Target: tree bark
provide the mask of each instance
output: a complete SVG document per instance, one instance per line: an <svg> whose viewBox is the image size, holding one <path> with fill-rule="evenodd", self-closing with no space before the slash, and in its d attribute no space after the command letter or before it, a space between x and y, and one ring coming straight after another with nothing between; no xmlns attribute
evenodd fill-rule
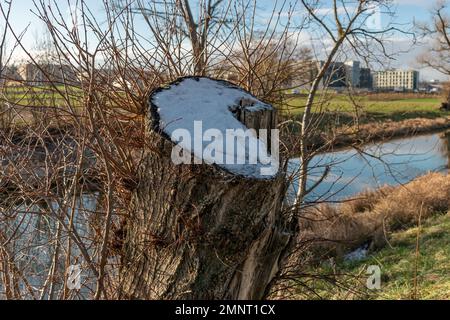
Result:
<svg viewBox="0 0 450 320"><path fill-rule="evenodd" d="M154 120L150 114L148 120L147 140L149 144L139 173L140 183L133 196L131 214L127 226L121 282L121 297L125 299L261 299L278 269L280 255L288 243L289 235L285 230L288 223L281 209L286 189L286 178L281 173L271 179L255 179L232 174L215 165L174 165L170 156L174 144L163 134L152 125ZM276 115L274 109L266 112L258 111L251 117L248 110L235 116L242 121L244 116L248 121L243 121L247 126L253 122L259 127L273 128L276 124Z"/></svg>

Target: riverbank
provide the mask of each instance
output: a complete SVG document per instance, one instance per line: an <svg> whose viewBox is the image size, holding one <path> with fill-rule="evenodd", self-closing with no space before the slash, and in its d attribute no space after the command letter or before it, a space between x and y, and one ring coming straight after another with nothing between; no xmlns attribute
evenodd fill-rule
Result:
<svg viewBox="0 0 450 320"><path fill-rule="evenodd" d="M390 245L379 251L371 254L359 261L347 261L337 266L339 272L350 275L362 273L363 277L353 280L353 293L347 298L360 299L387 299L391 300L408 299L441 299L446 300L450 299L450 214L443 214L437 213L432 217L425 220L421 226L393 233L390 237ZM367 278L366 271L368 265L376 265L380 267L381 275L380 290L368 290L366 284ZM335 298L342 297L342 291L331 290L330 292Z"/></svg>
<svg viewBox="0 0 450 320"><path fill-rule="evenodd" d="M423 133L430 133L450 128L450 112L438 109L440 105L438 97L428 97L401 95L394 96L390 95L380 95L356 96L351 99L345 95L332 95L312 108L313 133L309 138L309 149L331 149L352 146L360 146L366 143L376 142ZM298 141L289 137L289 133L298 132L300 128L297 121L302 118L304 106L304 97L289 98L280 109L281 119L287 123L286 144L297 152L298 146Z"/></svg>
<svg viewBox="0 0 450 320"><path fill-rule="evenodd" d="M382 122L372 122L355 126L343 126L339 128L334 132L328 133L321 133L313 137L311 145L316 147L320 146L329 145L333 147L346 147L350 146L389 140L394 138L412 136L417 134L432 133L450 128L450 116L432 119L422 118L409 119L400 121L389 120Z"/></svg>
<svg viewBox="0 0 450 320"><path fill-rule="evenodd" d="M362 193L352 201L345 202L338 206L324 205L309 209L301 218L302 242L311 243L308 247L309 267L314 274L314 281L309 282L311 289L321 297L330 299L369 298L411 298L412 275L421 275L413 290L418 298L442 297L443 291L436 290L435 285L439 285L439 279L450 272L450 237L448 232L450 221L450 177L442 174L430 173L403 186L395 187L386 187L373 191ZM366 271L368 265L376 265L381 268L382 279L386 284L382 291L368 291L366 287ZM311 298L311 290L298 288L298 298ZM450 281L446 281L445 288L450 288ZM421 295L417 294L419 286Z"/></svg>
<svg viewBox="0 0 450 320"><path fill-rule="evenodd" d="M321 150L322 152L350 147L360 147L366 144L390 140L396 138L409 137L420 134L433 133L450 129L450 115L437 118L415 118L398 121L388 120L381 122L372 122L355 125L341 125L331 130L321 129L316 129L314 134L309 138L308 144L309 150ZM299 140L293 136L288 134L282 138L289 150L295 154L299 152Z"/></svg>
<svg viewBox="0 0 450 320"><path fill-rule="evenodd" d="M412 299L441 299L446 300L450 299L450 232L450 214L437 213L423 222L420 227L414 227L389 234L389 245L380 250L369 253L358 260L327 261L313 269L315 280L308 282L310 289L298 288L296 294L296 299L318 299L341 300L356 299L360 300L385 299L389 300ZM370 265L380 267L380 285L379 289L368 290L367 285L368 276L367 272Z"/></svg>
<svg viewBox="0 0 450 320"><path fill-rule="evenodd" d="M328 239L324 241L319 241L311 249L316 250L323 255L341 257L350 251L360 247L364 244L368 244L371 249L381 248L387 244L386 233L406 228L416 224L420 215L421 219L425 219L437 212L446 212L450 210L450 176L439 173L430 173L414 180L404 185L395 187L387 186L371 191L366 191L357 195L337 206L324 204L310 208L303 216L302 222L303 238L308 239Z"/></svg>

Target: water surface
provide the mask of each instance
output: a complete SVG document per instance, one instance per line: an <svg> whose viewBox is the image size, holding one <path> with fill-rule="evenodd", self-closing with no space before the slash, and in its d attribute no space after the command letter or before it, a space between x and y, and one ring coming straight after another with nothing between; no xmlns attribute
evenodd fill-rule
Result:
<svg viewBox="0 0 450 320"><path fill-rule="evenodd" d="M349 149L321 154L314 157L309 164L309 177L308 186L311 186L321 178L327 166L331 168L327 177L320 183L316 189L307 196L307 201L338 201L368 189L374 189L386 185L396 185L405 183L429 172L447 172L450 164L450 131L397 139L386 142L367 145L361 150ZM299 168L299 160L294 158L291 162L291 168Z"/></svg>

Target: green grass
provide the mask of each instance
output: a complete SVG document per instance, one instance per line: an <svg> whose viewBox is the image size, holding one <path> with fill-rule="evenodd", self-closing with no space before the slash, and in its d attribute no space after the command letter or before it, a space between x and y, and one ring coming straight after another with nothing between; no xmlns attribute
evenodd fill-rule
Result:
<svg viewBox="0 0 450 320"><path fill-rule="evenodd" d="M334 95L325 99L324 103L320 103L320 97L316 100L316 104L313 108L313 113L318 113L333 114L338 113L350 118L356 114L354 110L358 109L362 122L364 123L389 120L394 121L398 121L415 118L425 118L432 119L448 115L450 115L450 112L439 111L440 101L439 97L423 98L414 98L387 100L382 101L374 100L369 96L358 96L354 98L355 102L354 104L349 97L345 95ZM306 97L296 97L288 99L285 105L281 107L282 113L289 117L297 117L303 113L304 107L306 101Z"/></svg>
<svg viewBox="0 0 450 320"><path fill-rule="evenodd" d="M392 247L388 246L381 250L370 255L366 259L356 262L340 262L333 268L324 264L316 273L331 276L332 282L323 280L313 282L314 289L322 298L329 299L414 299L450 299L450 215L441 214L428 219L421 227L419 239L419 254L416 260L416 242L418 231L418 227L392 234L389 241ZM381 270L381 290L368 290L365 285L367 279L366 270L369 265L378 265ZM312 297L303 289L299 291L299 298L307 298ZM416 263L417 261L417 285L415 289L414 285ZM342 288L337 287L335 283L340 283Z"/></svg>
<svg viewBox="0 0 450 320"><path fill-rule="evenodd" d="M6 87L0 88L0 101L6 101L12 104L17 104L23 106L33 106L37 105L48 106L52 106L56 104L64 104L65 102L64 96L59 93L58 91L51 87L46 86L36 87L29 88L23 87ZM80 96L81 91L78 89L73 87L69 87L68 90L69 97L73 100ZM66 92L63 86L56 86L65 96Z"/></svg>

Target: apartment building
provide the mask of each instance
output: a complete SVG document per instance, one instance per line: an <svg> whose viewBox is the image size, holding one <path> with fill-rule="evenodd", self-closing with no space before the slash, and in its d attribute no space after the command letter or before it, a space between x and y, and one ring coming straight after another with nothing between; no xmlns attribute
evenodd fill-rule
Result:
<svg viewBox="0 0 450 320"><path fill-rule="evenodd" d="M19 66L18 73L25 82L32 85L44 85L50 82L57 83L65 83L74 84L78 82L78 78L77 75L71 67L67 65L51 64L42 64L38 67L36 64L26 63Z"/></svg>
<svg viewBox="0 0 450 320"><path fill-rule="evenodd" d="M373 78L372 73L370 68L361 68L360 71L360 76L359 87L361 88L372 89L373 87Z"/></svg>
<svg viewBox="0 0 450 320"><path fill-rule="evenodd" d="M380 91L393 91L391 90L400 91L413 91L418 89L419 77L419 72L414 70L389 70L383 71L375 72L374 77L374 89Z"/></svg>
<svg viewBox="0 0 450 320"><path fill-rule="evenodd" d="M370 68L362 68L359 61L349 61L345 62L333 62L327 70L326 70L323 82L324 86L327 85L333 88L339 88L350 87L357 88L372 89L372 73ZM323 66L323 62L319 62L318 67Z"/></svg>
<svg viewBox="0 0 450 320"><path fill-rule="evenodd" d="M343 62L333 62L326 70L323 79L323 86L325 87L338 88L342 88L346 87L348 83L347 80L347 75L348 69ZM317 71L323 67L324 63L322 60L317 63Z"/></svg>
<svg viewBox="0 0 450 320"><path fill-rule="evenodd" d="M360 86L360 81L361 71L360 62L358 61L349 61L345 62L346 69L346 73L348 85L354 88L359 88Z"/></svg>

